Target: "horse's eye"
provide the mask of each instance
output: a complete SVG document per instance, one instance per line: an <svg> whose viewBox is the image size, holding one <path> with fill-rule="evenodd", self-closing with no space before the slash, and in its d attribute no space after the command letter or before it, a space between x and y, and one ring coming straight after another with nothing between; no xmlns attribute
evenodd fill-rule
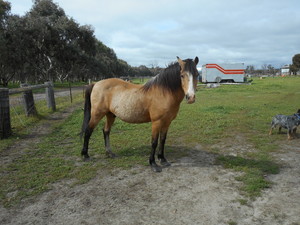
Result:
<svg viewBox="0 0 300 225"><path fill-rule="evenodd" d="M184 78L184 75L181 75L181 78Z"/></svg>

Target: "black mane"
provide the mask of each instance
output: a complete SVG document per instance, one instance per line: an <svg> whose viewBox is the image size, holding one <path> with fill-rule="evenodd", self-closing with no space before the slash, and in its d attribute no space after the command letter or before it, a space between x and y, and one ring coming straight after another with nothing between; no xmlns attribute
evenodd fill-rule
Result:
<svg viewBox="0 0 300 225"><path fill-rule="evenodd" d="M153 87L160 87L165 90L171 91L172 92L177 91L180 87L181 89L181 83L180 70L181 70L180 66L178 62L174 62L176 63L171 63L168 67L163 70L157 75L148 81L142 88L143 90L147 92L149 90ZM196 70L194 62L190 59L186 59L187 60L184 60L185 64L185 68L183 68L187 71L189 71L195 76L199 75L197 70Z"/></svg>

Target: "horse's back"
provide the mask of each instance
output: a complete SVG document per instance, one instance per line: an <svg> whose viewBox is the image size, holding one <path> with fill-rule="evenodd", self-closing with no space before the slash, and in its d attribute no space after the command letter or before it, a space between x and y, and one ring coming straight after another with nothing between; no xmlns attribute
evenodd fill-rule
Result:
<svg viewBox="0 0 300 225"><path fill-rule="evenodd" d="M133 84L117 78L109 78L111 79L107 79L99 81L95 83L93 88L92 95L93 98L101 98L105 97L110 98L114 95L116 95L120 94L129 90L136 90L140 88L140 86L135 84Z"/></svg>
<svg viewBox="0 0 300 225"><path fill-rule="evenodd" d="M110 79L106 79L96 82L94 86L97 90L98 91L112 89L123 89L134 88L138 88L141 86L125 81L121 79L115 78L108 78Z"/></svg>

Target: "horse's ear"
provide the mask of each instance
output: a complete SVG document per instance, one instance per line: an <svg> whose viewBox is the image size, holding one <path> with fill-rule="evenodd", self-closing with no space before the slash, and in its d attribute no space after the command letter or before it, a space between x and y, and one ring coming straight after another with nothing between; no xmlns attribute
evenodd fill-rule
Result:
<svg viewBox="0 0 300 225"><path fill-rule="evenodd" d="M196 56L194 60L194 63L197 65L199 61L198 57Z"/></svg>
<svg viewBox="0 0 300 225"><path fill-rule="evenodd" d="M182 70L184 68L184 64L185 64L183 60L181 60L177 55L177 59L179 64Z"/></svg>

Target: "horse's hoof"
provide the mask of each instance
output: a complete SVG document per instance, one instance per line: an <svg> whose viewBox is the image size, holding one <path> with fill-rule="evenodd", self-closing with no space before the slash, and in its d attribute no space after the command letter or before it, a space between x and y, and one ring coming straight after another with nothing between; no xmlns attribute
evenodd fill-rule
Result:
<svg viewBox="0 0 300 225"><path fill-rule="evenodd" d="M116 158L118 156L112 152L106 152L106 155L111 158Z"/></svg>
<svg viewBox="0 0 300 225"><path fill-rule="evenodd" d="M156 165L151 165L151 168L153 172L162 172L162 168L160 166Z"/></svg>
<svg viewBox="0 0 300 225"><path fill-rule="evenodd" d="M163 167L167 167L172 166L170 165L172 164L167 161L161 161L161 163L160 163Z"/></svg>
<svg viewBox="0 0 300 225"><path fill-rule="evenodd" d="M83 155L83 161L87 162L91 160L89 156L90 155Z"/></svg>

